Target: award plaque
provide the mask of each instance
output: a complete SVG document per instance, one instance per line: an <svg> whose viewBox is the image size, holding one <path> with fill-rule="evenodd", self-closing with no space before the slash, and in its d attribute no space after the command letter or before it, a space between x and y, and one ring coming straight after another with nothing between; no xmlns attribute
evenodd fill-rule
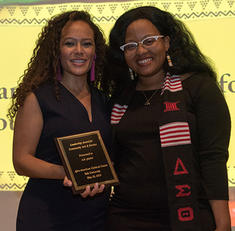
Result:
<svg viewBox="0 0 235 231"><path fill-rule="evenodd" d="M74 194L78 194L85 190L86 186L89 185L92 187L96 183L108 185L115 185L120 183L114 169L107 151L99 131L97 130L90 132L84 133L68 136L55 138L56 144L65 169L65 171L68 177L72 182L72 190Z"/></svg>

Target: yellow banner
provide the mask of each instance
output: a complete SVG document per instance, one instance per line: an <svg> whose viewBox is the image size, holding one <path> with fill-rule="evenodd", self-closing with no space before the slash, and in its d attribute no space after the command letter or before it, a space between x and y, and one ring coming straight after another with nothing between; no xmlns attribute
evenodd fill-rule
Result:
<svg viewBox="0 0 235 231"><path fill-rule="evenodd" d="M77 2L58 4L28 5L0 5L0 85L0 142L1 146L0 163L0 191L19 190L23 189L27 181L27 177L21 177L16 174L12 165L12 145L13 125L9 123L6 116L8 107L9 107L12 93L17 84L17 80L23 73L32 54L32 50L35 44L38 34L48 18L59 13L70 10L84 10L90 12L93 16L94 21L99 24L104 31L107 37L110 30L116 19L124 12L135 7L148 5L155 6L161 9L169 11L185 22L194 35L197 42L202 51L214 61L218 76L218 81L225 94L225 96L231 112L232 123L235 123L235 83L235 69L234 62L235 46L234 42L235 34L235 0L229 0L145 0L143 1L122 1L108 2L96 1L92 3ZM230 186L235 186L235 157L233 154L235 151L235 143L233 142L235 134L235 128L233 128L230 146L230 157L228 165L229 181Z"/></svg>

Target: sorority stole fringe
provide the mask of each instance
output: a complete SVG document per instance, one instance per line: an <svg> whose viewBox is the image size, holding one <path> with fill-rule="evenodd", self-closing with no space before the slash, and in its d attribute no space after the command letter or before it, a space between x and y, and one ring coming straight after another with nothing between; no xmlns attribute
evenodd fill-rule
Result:
<svg viewBox="0 0 235 231"><path fill-rule="evenodd" d="M168 202L169 206L172 231L199 231L200 229L199 211L197 199L197 189L195 185L195 172L193 164L193 157L189 125L186 116L186 110L182 84L179 76L171 76L167 72L161 92L162 106L162 114L160 117L159 126L161 147L162 151L167 185L168 189ZM135 91L135 88L131 89L127 89L113 106L111 117L111 123L114 128L118 125L122 117L125 113Z"/></svg>

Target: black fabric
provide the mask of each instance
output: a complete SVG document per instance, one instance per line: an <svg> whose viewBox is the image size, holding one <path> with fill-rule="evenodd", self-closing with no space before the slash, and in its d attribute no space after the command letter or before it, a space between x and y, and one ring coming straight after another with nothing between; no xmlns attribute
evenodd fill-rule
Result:
<svg viewBox="0 0 235 231"><path fill-rule="evenodd" d="M123 105L128 105L128 108L118 124L114 126L117 144L116 157L115 165L121 184L115 188L115 194L111 202L111 209L120 208L124 210L133 209L137 211L144 211L148 210L158 214L164 213L168 207L166 185L166 181L163 175L163 160L158 127L162 108L161 101L164 101L159 94L156 94L151 101L151 107L146 110L152 110L153 116L143 110L146 109L143 105L145 98L141 98L141 94L132 87L127 90L114 102ZM208 223L210 228L201 226L201 230L213 230L214 224L212 213L208 200L213 199L228 200L228 183L227 178L226 163L228 156L228 145L230 134L230 119L228 109L225 100L216 83L216 81L206 75L197 75L195 74L182 82L183 86L183 96L185 107L186 120L189 124L192 146L193 157L192 162L195 173L193 180L196 186L196 193L195 197L199 204L200 211L195 215L200 216L201 222L205 220L204 216L208 217ZM146 158L153 159L146 164ZM149 137L145 134L146 129L149 133ZM165 213L168 219L169 221L169 213ZM148 139L150 144L145 146ZM149 92L149 96L153 93Z"/></svg>
<svg viewBox="0 0 235 231"><path fill-rule="evenodd" d="M153 98L150 106L144 106L145 99L141 91L136 91L126 113L125 113L116 129L117 150L117 158L115 162L115 166L120 177L120 187L116 187L116 194L113 200L114 204L119 196L118 203L120 207L147 209L161 209L166 210L167 200L164 166L160 146L160 141L159 132L156 132L156 128L158 131L158 122L160 115L160 106L161 102L160 95L160 90ZM146 95L151 95L154 91L147 91Z"/></svg>
<svg viewBox="0 0 235 231"><path fill-rule="evenodd" d="M110 206L108 214L108 221L106 225L106 230L119 231L125 230L126 231L155 231L159 230L160 231L171 231L170 224L170 222L168 218L168 210L159 212L149 210L129 209L125 208L125 209L117 207Z"/></svg>
<svg viewBox="0 0 235 231"><path fill-rule="evenodd" d="M20 202L17 220L17 231L71 231L91 231L95 230L102 231L104 227L104 221L109 198L109 191L108 189L103 193L92 198L88 198L84 199L79 195L74 196L70 188L63 186L62 180L39 179L29 179L29 180ZM54 94L54 90L53 86L49 84L45 84L39 88L34 92L38 100L43 116L44 125L36 153L37 157L52 163L61 164L61 161L55 145L54 138L64 136L96 130L100 130L103 139L108 151L110 150L111 138L111 131L109 121L109 114L103 99L98 90L91 88L92 123L90 123L86 109L63 85L59 84L61 100L57 101Z"/></svg>
<svg viewBox="0 0 235 231"><path fill-rule="evenodd" d="M108 220L106 223L106 231L121 231L123 230L128 231L172 231L170 222L169 217L168 210L164 211L136 209L121 208L114 206L110 206L108 213ZM215 231L215 226L213 216L211 211L207 206L203 206L203 204L200 204L199 217L200 215L200 225L201 231Z"/></svg>

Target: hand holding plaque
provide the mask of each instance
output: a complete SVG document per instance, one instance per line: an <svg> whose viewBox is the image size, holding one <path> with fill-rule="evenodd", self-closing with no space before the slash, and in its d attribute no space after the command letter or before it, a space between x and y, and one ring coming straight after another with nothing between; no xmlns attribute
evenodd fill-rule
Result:
<svg viewBox="0 0 235 231"><path fill-rule="evenodd" d="M87 185L93 186L97 182L100 184L111 185L115 185L119 183L117 176L113 167L109 156L99 131L95 131L57 138L55 140L67 175L72 182L72 189L74 194L78 194L85 190Z"/></svg>

